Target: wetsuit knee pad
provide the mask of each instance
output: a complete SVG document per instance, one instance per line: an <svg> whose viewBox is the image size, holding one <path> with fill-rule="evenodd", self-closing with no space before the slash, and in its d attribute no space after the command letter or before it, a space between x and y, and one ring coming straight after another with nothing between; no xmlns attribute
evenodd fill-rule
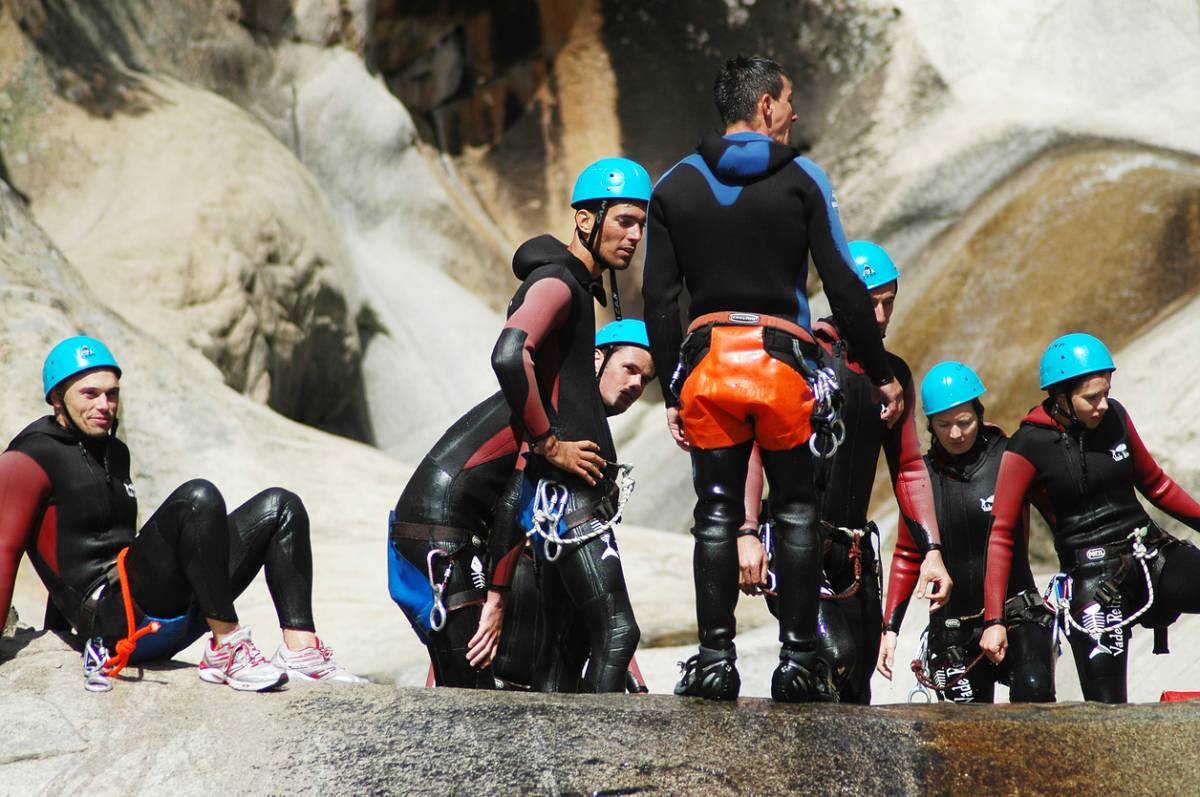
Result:
<svg viewBox="0 0 1200 797"><path fill-rule="evenodd" d="M256 498L270 502L275 506L282 526L287 526L293 535L302 535L306 537L309 535L309 520L306 508L301 498L295 493L280 487L273 487L261 492Z"/></svg>
<svg viewBox="0 0 1200 797"><path fill-rule="evenodd" d="M210 481L203 479L193 479L179 486L168 499L177 498L187 501L196 512L203 514L212 514L224 517L226 513L226 507L224 499L218 488Z"/></svg>
<svg viewBox="0 0 1200 797"><path fill-rule="evenodd" d="M840 692L855 674L858 662L858 644L842 606L829 601L821 601L818 606L817 636L816 651L818 656L829 665L834 685Z"/></svg>

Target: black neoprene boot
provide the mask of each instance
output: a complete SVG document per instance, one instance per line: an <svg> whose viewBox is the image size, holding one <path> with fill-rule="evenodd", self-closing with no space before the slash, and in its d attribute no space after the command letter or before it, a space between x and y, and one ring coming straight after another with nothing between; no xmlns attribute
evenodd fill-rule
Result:
<svg viewBox="0 0 1200 797"><path fill-rule="evenodd" d="M734 663L736 659L736 651L732 648L728 650L714 650L701 646L698 654L688 659L686 663L680 663L684 671L674 690L675 695L686 696L697 696L712 700L735 700L740 692L740 677Z"/></svg>
<svg viewBox="0 0 1200 797"><path fill-rule="evenodd" d="M771 690L773 700L781 702L797 703L808 702L839 702L838 694L833 685L829 664L812 651L794 651L784 647L780 655L780 663L773 674Z"/></svg>

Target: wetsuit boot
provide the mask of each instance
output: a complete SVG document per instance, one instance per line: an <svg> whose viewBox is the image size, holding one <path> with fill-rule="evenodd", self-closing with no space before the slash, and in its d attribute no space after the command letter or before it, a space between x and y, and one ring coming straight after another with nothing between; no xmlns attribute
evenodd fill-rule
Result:
<svg viewBox="0 0 1200 797"><path fill-rule="evenodd" d="M712 700L735 700L740 692L740 677L735 665L737 651L733 648L726 650L716 650L700 646L698 654L691 657L683 664L684 670L683 675L673 691L678 696L697 696Z"/></svg>
<svg viewBox="0 0 1200 797"><path fill-rule="evenodd" d="M773 674L771 690L773 700L781 702L797 703L806 702L839 702L838 694L833 684L829 664L813 651L797 651L784 647L780 655L780 663Z"/></svg>

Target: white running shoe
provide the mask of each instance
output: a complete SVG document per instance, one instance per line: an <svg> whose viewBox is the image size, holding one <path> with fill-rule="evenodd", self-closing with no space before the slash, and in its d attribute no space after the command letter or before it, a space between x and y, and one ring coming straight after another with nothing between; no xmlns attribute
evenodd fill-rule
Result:
<svg viewBox="0 0 1200 797"><path fill-rule="evenodd" d="M324 646L318 637L315 646L296 651L290 650L285 644L281 644L271 659L272 664L300 681L316 682L366 683L367 680L350 672L333 661L331 648Z"/></svg>
<svg viewBox="0 0 1200 797"><path fill-rule="evenodd" d="M199 666L199 679L209 683L225 683L237 690L262 692L280 689L288 683L288 674L265 659L252 641L250 627L242 627L226 637L220 645L216 644L214 636L210 638Z"/></svg>

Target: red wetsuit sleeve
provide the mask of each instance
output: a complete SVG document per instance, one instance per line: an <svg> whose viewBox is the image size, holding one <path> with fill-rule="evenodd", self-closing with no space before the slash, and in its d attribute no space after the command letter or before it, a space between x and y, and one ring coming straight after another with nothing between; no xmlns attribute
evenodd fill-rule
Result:
<svg viewBox="0 0 1200 797"><path fill-rule="evenodd" d="M1124 419L1132 450L1131 454L1133 462L1135 483L1139 491L1158 508L1195 530L1200 530L1200 505L1162 469L1147 449L1136 430L1130 417L1126 414Z"/></svg>
<svg viewBox="0 0 1200 797"><path fill-rule="evenodd" d="M923 555L914 541L904 517L898 518L896 544L889 572L887 598L884 614L886 630L899 633L904 615L913 591L918 580Z"/></svg>
<svg viewBox="0 0 1200 797"><path fill-rule="evenodd" d="M0 454L0 624L7 616L11 603L21 554L27 546L41 517L50 493L50 481L43 469L30 457L23 453L10 451Z"/></svg>
<svg viewBox="0 0 1200 797"><path fill-rule="evenodd" d="M508 318L492 356L493 367L497 374L503 395L531 440L539 440L552 432L552 423L539 391L535 364L537 352L550 334L565 324L569 316L572 303L571 288L560 279L547 277L539 280L530 286L520 307Z"/></svg>
<svg viewBox="0 0 1200 797"><path fill-rule="evenodd" d="M1022 456L1007 450L1002 457L994 495L991 528L988 539L984 597L985 611L984 616L985 622L1002 618L1012 563L1015 533L1026 533L1023 524L1027 516L1025 497L1036 474L1033 464Z"/></svg>
<svg viewBox="0 0 1200 797"><path fill-rule="evenodd" d="M910 381L904 388L904 411L885 439L884 447L898 505L901 514L922 531L925 539L915 540L925 552L934 544L940 544L940 533L938 527L930 478L922 457L914 409L917 404L913 385Z"/></svg>
<svg viewBox="0 0 1200 797"><path fill-rule="evenodd" d="M744 496L744 508L745 518L741 528L759 528L761 521L761 513L764 476L761 454L758 444L754 443L748 467L747 478Z"/></svg>

